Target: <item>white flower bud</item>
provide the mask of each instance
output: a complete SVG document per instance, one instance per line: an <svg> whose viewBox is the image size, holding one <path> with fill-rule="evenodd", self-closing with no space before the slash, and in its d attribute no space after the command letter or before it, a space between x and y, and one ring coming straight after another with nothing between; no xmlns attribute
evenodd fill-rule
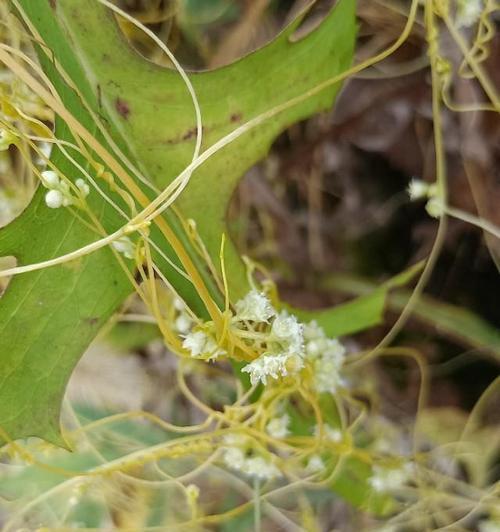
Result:
<svg viewBox="0 0 500 532"><path fill-rule="evenodd" d="M88 195L90 191L89 185L81 178L80 178L76 180L75 184L78 188L84 197L88 196Z"/></svg>
<svg viewBox="0 0 500 532"><path fill-rule="evenodd" d="M444 203L441 198L437 197L433 197L427 202L426 206L426 210L429 216L434 218L438 218L442 217L445 211Z"/></svg>
<svg viewBox="0 0 500 532"><path fill-rule="evenodd" d="M127 236L123 236L112 242L111 244L116 251L122 254L129 259L133 259L135 255L135 249L134 245L131 240Z"/></svg>
<svg viewBox="0 0 500 532"><path fill-rule="evenodd" d="M51 170L47 170L42 172L41 173L41 177L42 183L46 188L53 189L57 188L59 186L60 182L59 175L58 177L57 173Z"/></svg>
<svg viewBox="0 0 500 532"><path fill-rule="evenodd" d="M58 208L62 206L64 201L64 197L62 193L60 191L56 190L51 190L46 193L45 198L45 202L48 207L54 209Z"/></svg>
<svg viewBox="0 0 500 532"><path fill-rule="evenodd" d="M193 323L193 322L189 317L187 314L181 314L176 318L175 323L175 327L177 331L181 334L187 334L190 329Z"/></svg>

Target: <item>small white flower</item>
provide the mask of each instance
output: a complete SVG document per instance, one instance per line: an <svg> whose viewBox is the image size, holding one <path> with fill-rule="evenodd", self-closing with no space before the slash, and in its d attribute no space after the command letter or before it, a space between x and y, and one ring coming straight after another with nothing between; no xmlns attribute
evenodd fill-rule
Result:
<svg viewBox="0 0 500 532"><path fill-rule="evenodd" d="M324 463L320 456L318 455L314 455L310 457L306 466L306 471L311 474L318 473L324 471L325 467Z"/></svg>
<svg viewBox="0 0 500 532"><path fill-rule="evenodd" d="M281 476L279 469L271 462L260 456L247 456L246 452L240 447L234 446L224 447L224 453L222 458L226 466L234 470L244 473L245 475L263 480L269 480ZM231 440L235 445L246 445L248 442L247 438L234 434L235 438ZM228 437L224 437L224 442L229 443Z"/></svg>
<svg viewBox="0 0 500 532"><path fill-rule="evenodd" d="M326 339L324 346L323 357L333 362L336 367L339 368L344 364L345 358L346 348L336 339Z"/></svg>
<svg viewBox="0 0 500 532"><path fill-rule="evenodd" d="M283 416L271 419L268 423L266 427L267 433L272 437L277 439L281 439L286 438L289 434L288 426L289 426L290 419L288 415L284 414Z"/></svg>
<svg viewBox="0 0 500 532"><path fill-rule="evenodd" d="M281 312L275 319L271 328L271 334L274 338L287 347L290 352L302 353L303 349L304 338L303 337L303 326L300 324L295 316L291 316L284 312Z"/></svg>
<svg viewBox="0 0 500 532"><path fill-rule="evenodd" d="M226 354L225 350L218 347L217 343L208 335L202 331L195 331L187 334L182 344L184 348L190 351L192 357L205 357L209 360L212 360Z"/></svg>
<svg viewBox="0 0 500 532"><path fill-rule="evenodd" d="M315 360L314 369L315 373L314 378L314 387L318 393L329 393L334 394L339 388L344 386L345 382L338 370L337 366L330 362L325 361L325 358Z"/></svg>
<svg viewBox="0 0 500 532"><path fill-rule="evenodd" d="M237 313L236 317L241 320L247 320L259 322L268 322L270 318L276 315L276 311L272 306L268 298L262 293L257 292L256 290L252 290L242 299L235 304L235 308Z"/></svg>
<svg viewBox="0 0 500 532"><path fill-rule="evenodd" d="M235 470L242 471L245 463L245 455L242 449L235 447L230 447L225 449L224 453L223 458L224 463L229 467Z"/></svg>
<svg viewBox="0 0 500 532"><path fill-rule="evenodd" d="M62 193L58 190L52 190L48 191L45 195L45 202L48 207L54 209L61 207L64 203L64 197Z"/></svg>
<svg viewBox="0 0 500 532"><path fill-rule="evenodd" d="M334 393L343 382L340 372L345 360L345 348L337 339L320 338L306 342L305 348L307 357L311 362L314 373L314 388L321 393L325 392Z"/></svg>
<svg viewBox="0 0 500 532"><path fill-rule="evenodd" d="M373 469L373 475L370 477L369 482L373 489L378 492L391 492L399 490L403 485L407 483L413 470L413 465L410 463L406 463L403 467L396 469L389 469L376 466Z"/></svg>
<svg viewBox="0 0 500 532"><path fill-rule="evenodd" d="M429 194L429 184L419 179L413 178L410 182L407 189L410 199L413 201L425 198L427 198Z"/></svg>
<svg viewBox="0 0 500 532"><path fill-rule="evenodd" d="M282 476L280 470L272 463L259 456L247 458L244 465L243 472L252 477L255 477L261 480L271 480L278 477Z"/></svg>
<svg viewBox="0 0 500 532"><path fill-rule="evenodd" d="M338 443L342 441L342 433L340 430L336 429L333 428L328 425L326 425L325 430L326 435L328 439L335 443Z"/></svg>
<svg viewBox="0 0 500 532"><path fill-rule="evenodd" d="M185 349L189 350L192 357L197 357L204 352L204 350L208 337L204 332L200 331L196 331L188 334L185 338L182 345Z"/></svg>
<svg viewBox="0 0 500 532"><path fill-rule="evenodd" d="M421 180L416 179L412 179L408 188L408 192L411 200L416 200L428 198L426 206L427 213L434 218L440 218L445 213L445 205L438 193L438 189L436 184L428 184Z"/></svg>
<svg viewBox="0 0 500 532"><path fill-rule="evenodd" d="M266 385L267 383L267 377L271 377L275 379L289 375L289 373L295 373L303 367L303 362L297 355L281 353L277 355L265 354L256 359L242 368L243 372L249 373L252 385L256 385L259 381Z"/></svg>
<svg viewBox="0 0 500 532"><path fill-rule="evenodd" d="M81 178L80 178L76 180L75 184L80 191L83 197L89 196L88 195L90 191L89 185Z"/></svg>
<svg viewBox="0 0 500 532"><path fill-rule="evenodd" d="M135 256L135 247L132 241L127 236L123 236L115 240L111 244L116 251L122 254L129 259L133 259Z"/></svg>
<svg viewBox="0 0 500 532"><path fill-rule="evenodd" d="M342 441L342 433L340 430L332 428L331 426L327 425L325 425L324 430L325 428L325 433L328 439L334 443L338 443Z"/></svg>

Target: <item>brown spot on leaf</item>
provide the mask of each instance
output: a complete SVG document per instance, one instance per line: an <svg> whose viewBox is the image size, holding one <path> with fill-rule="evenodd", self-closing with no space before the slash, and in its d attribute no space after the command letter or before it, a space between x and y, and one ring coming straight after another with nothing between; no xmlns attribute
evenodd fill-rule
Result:
<svg viewBox="0 0 500 532"><path fill-rule="evenodd" d="M230 117L230 121L233 123L238 122L240 122L242 118L242 113L232 113Z"/></svg>
<svg viewBox="0 0 500 532"><path fill-rule="evenodd" d="M56 8L56 2L57 4L56 0L49 0L49 4L52 9L55 10Z"/></svg>
<svg viewBox="0 0 500 532"><path fill-rule="evenodd" d="M115 101L115 107L117 112L126 120L127 120L130 114L130 108L128 103L124 100L118 97Z"/></svg>
<svg viewBox="0 0 500 532"><path fill-rule="evenodd" d="M182 136L182 139L183 141L188 140L192 138L196 135L197 129L195 128L193 128L189 130Z"/></svg>
<svg viewBox="0 0 500 532"><path fill-rule="evenodd" d="M101 85L99 84L97 84L97 101L99 109L102 109L102 94Z"/></svg>

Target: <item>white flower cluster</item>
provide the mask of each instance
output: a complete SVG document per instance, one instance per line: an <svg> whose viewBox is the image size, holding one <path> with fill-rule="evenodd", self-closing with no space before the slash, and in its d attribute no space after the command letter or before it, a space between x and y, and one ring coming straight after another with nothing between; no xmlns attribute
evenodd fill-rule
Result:
<svg viewBox="0 0 500 532"><path fill-rule="evenodd" d="M252 385L259 383L267 384L267 377L275 379L297 373L303 366L303 345L302 326L294 316L290 316L285 312L278 314L264 294L253 290L235 304L236 315L232 321L239 322L251 321L254 325L267 324L273 319L270 329L265 336L266 351L253 361L245 366L242 371L249 374Z"/></svg>
<svg viewBox="0 0 500 532"><path fill-rule="evenodd" d="M328 339L323 330L314 322L304 326L296 317L284 311L278 313L264 293L253 290L235 304L235 312L230 321L231 334L240 338L249 348L261 354L241 369L249 374L252 385L260 383L266 385L270 379L278 380L284 377L296 375L308 364L312 368L314 376L314 387L319 392L334 392L342 383L339 373L345 359L345 348L336 340ZM213 360L227 354L226 350L217 345L211 322L198 326L188 314L182 301L176 300L174 305L178 313L175 318L174 326L178 333L184 338L182 346L195 358Z"/></svg>
<svg viewBox="0 0 500 532"><path fill-rule="evenodd" d="M320 456L315 454L310 457L307 463L306 468L306 472L310 474L315 474L323 472L325 469L325 465L321 457Z"/></svg>
<svg viewBox="0 0 500 532"><path fill-rule="evenodd" d="M343 345L336 339L331 339L327 338L322 328L314 321L304 327L305 350L307 358L313 366L314 380L314 385L317 392L322 393L326 392L333 393L345 383L340 375L340 372L345 360L346 351Z"/></svg>
<svg viewBox="0 0 500 532"><path fill-rule="evenodd" d="M270 330L266 338L267 351L259 357L244 367L242 371L249 373L252 385L262 382L265 386L268 378L277 379L298 373L307 363L312 365L314 377L314 387L319 393L328 392L333 393L342 383L340 371L345 359L345 349L338 340L327 338L322 328L314 321L306 325L299 323L296 317L285 312L277 313L265 295L252 291L244 299L237 303L236 308L254 321L267 323L272 319ZM240 318L239 313L235 318Z"/></svg>
<svg viewBox="0 0 500 532"><path fill-rule="evenodd" d="M412 463L406 463L403 467L395 469L384 468L376 466L373 469L373 474L368 481L374 490L381 493L390 492L394 492L398 490L410 480L414 468Z"/></svg>
<svg viewBox="0 0 500 532"><path fill-rule="evenodd" d="M174 307L177 312L174 323L174 327L177 332L183 339L182 347L190 353L191 357L211 361L227 354L226 350L218 346L214 337L204 329L195 329L196 323L189 314L186 305L180 298L176 297L173 302Z"/></svg>
<svg viewBox="0 0 500 532"><path fill-rule="evenodd" d="M267 383L267 378L270 377L276 380L282 377L297 373L303 366L303 362L299 354L280 353L275 355L271 354L264 354L241 369L244 372L249 373L251 384L254 385L262 382L265 386Z"/></svg>
<svg viewBox="0 0 500 532"><path fill-rule="evenodd" d="M235 306L236 312L239 320L246 321L246 320L258 322L263 322L267 323L272 317L276 316L276 312L268 299L265 295L254 290L253 290L242 299L237 302Z"/></svg>
<svg viewBox="0 0 500 532"><path fill-rule="evenodd" d="M48 191L45 196L45 202L47 206L54 209L62 206L66 207L75 203L75 198L72 194L68 183L60 178L57 173L51 170L47 170L41 173L41 178L43 186L48 189ZM79 178L75 183L80 193L81 197L85 198L89 193L89 186L83 179Z"/></svg>
<svg viewBox="0 0 500 532"><path fill-rule="evenodd" d="M199 330L190 332L186 335L182 345L184 349L188 350L193 358L202 358L206 360L214 360L221 356L225 355L226 351L218 346L215 340L203 331Z"/></svg>
<svg viewBox="0 0 500 532"><path fill-rule="evenodd" d="M186 305L181 299L176 297L173 302L177 315L174 322L174 327L177 332L183 339L182 347L191 353L189 354L194 358L212 361L219 357L227 354L226 351L218 346L216 340L208 333L204 330L194 330L196 324L188 313Z"/></svg>
<svg viewBox="0 0 500 532"><path fill-rule="evenodd" d="M236 471L238 471L252 478L264 481L281 477L283 475L275 464L261 456L252 454L248 439L243 436L227 436L223 441L227 444L224 448L223 460L226 466Z"/></svg>
<svg viewBox="0 0 500 532"><path fill-rule="evenodd" d="M479 19L481 15L482 11L484 7L484 0L457 0L457 12L456 21L458 27L470 27L474 25Z"/></svg>

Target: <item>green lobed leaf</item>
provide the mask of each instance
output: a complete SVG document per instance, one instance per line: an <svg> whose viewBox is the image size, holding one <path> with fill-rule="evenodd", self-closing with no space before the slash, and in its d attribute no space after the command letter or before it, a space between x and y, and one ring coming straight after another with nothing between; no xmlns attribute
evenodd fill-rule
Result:
<svg viewBox="0 0 500 532"><path fill-rule="evenodd" d="M192 157L194 117L191 99L177 73L157 66L143 59L128 46L109 12L94 0L20 0L19 5L50 50L49 57L40 50L40 59L45 72L54 84L67 109L105 145L79 95L66 85L53 64L53 57L58 61L93 111L101 115L113 138L158 187L163 187L183 169ZM10 438L35 435L63 445L59 431L59 409L66 383L74 366L95 335L132 289L120 266L110 251L104 249L73 263L15 277L0 301L0 351L2 358L0 378L0 425ZM300 16L270 44L233 64L215 71L192 74L204 117L206 147L235 128L238 124L304 92L349 67L354 43L354 0L341 0L317 29L298 42L291 42L290 37L300 23ZM216 263L228 200L242 173L265 154L275 136L291 123L330 106L339 87L334 86L283 113L251 132L215 156L197 171L179 203L182 214L196 220L200 233ZM66 210L50 211L43 203L43 191L39 190L27 210L14 222L0 232L0 255L15 255L19 264L28 264L51 258L76 249L97 238ZM164 261L157 259L164 274L195 311L203 316L204 310L193 287ZM234 248L228 245L226 261L232 298L237 298L247 291L244 269ZM96 194L91 194L90 205L108 232L124 223ZM52 160L61 171L73 180L81 176L56 148ZM151 236L175 263L179 261L157 230ZM59 119L55 128L59 139L72 141L71 134ZM120 201L108 188L107 194ZM170 215L169 222L175 227L175 220Z"/></svg>

